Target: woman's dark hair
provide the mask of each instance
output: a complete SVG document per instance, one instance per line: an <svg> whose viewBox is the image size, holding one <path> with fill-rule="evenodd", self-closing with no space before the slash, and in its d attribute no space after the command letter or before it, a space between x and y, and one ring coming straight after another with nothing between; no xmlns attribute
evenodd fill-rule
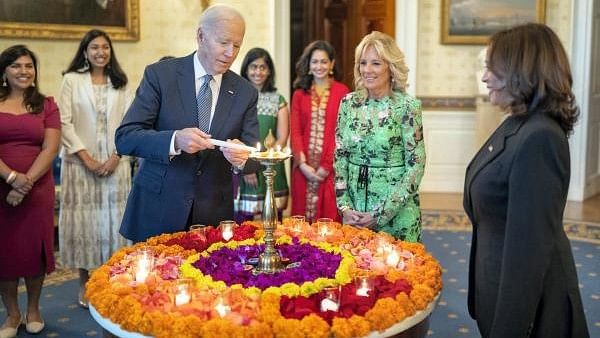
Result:
<svg viewBox="0 0 600 338"><path fill-rule="evenodd" d="M111 82L113 86L113 88L118 89L123 87L127 84L128 80L126 75L119 64L109 35L104 31L97 29L92 29L85 34L81 41L74 57L67 69L63 73L63 75L70 72L79 72L77 73L91 72L91 67L86 63L86 59L84 54L92 40L99 37L103 37L107 40L110 47L110 57L109 62L104 69L105 75L109 76Z"/></svg>
<svg viewBox="0 0 600 338"><path fill-rule="evenodd" d="M275 82L275 71L274 64L270 55L265 49L256 47L248 51L243 60L240 73L243 78L249 81L247 73L249 65L256 60L261 58L263 58L269 69L269 73L262 88L261 87L261 92L272 92L276 91Z"/></svg>
<svg viewBox="0 0 600 338"><path fill-rule="evenodd" d="M572 88L572 76L567 55L557 35L547 25L531 23L518 26L495 33L490 39L488 58L488 67L497 76L506 82L506 91L514 99L508 108L513 115L525 115L534 111L544 112L559 123L561 127L567 134L571 132L579 114Z"/></svg>
<svg viewBox="0 0 600 338"><path fill-rule="evenodd" d="M6 68L12 64L19 58L23 56L28 56L32 59L35 75L32 86L28 87L23 94L23 98L25 106L30 113L40 113L43 109L45 96L39 92L38 79L38 65L36 55L24 45L14 45L4 50L0 55L0 69L2 72L2 77L5 78ZM3 83L0 87L0 101L5 101L11 92L11 87L7 82L6 87Z"/></svg>
<svg viewBox="0 0 600 338"><path fill-rule="evenodd" d="M313 81L313 75L309 73L310 60L314 51L317 50L321 50L326 53L331 61L335 61L335 49L329 42L322 40L316 40L306 46L302 54L296 64L296 79L294 80L293 87L295 89L301 88L305 90L309 90ZM339 81L341 78L341 74L339 73L337 63L334 63L333 72L333 78Z"/></svg>

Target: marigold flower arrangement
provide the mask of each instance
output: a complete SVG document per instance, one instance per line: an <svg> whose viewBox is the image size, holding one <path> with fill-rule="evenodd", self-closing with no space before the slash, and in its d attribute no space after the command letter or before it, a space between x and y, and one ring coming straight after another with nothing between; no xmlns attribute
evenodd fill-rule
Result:
<svg viewBox="0 0 600 338"><path fill-rule="evenodd" d="M220 229L210 228L201 232L194 231L160 235L138 244L120 250L105 264L95 271L88 282L86 295L97 312L126 330L156 337L362 337L373 331L382 331L426 308L440 292L442 285L440 264L425 250L423 244L398 241L387 235L336 223L331 224L332 230L325 236L319 234L314 224L292 224L291 219L284 219L276 232L276 247L281 256L293 263L282 271L272 274L254 274L249 263L258 256L264 247L260 222L246 222L234 229L233 238L227 241L222 238ZM340 293L336 307L332 310L323 308L324 290L336 287ZM151 252L152 268L147 274L138 275L140 252ZM372 284L368 293L361 294L353 281L355 276L366 274ZM189 289L182 295L178 288L182 281L190 281Z"/></svg>

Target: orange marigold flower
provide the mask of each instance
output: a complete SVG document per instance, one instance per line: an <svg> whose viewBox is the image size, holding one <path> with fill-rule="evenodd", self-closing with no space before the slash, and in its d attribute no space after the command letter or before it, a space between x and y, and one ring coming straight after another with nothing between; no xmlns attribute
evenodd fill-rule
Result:
<svg viewBox="0 0 600 338"><path fill-rule="evenodd" d="M332 331L334 337L339 338L351 338L356 336L354 333L353 327L348 319L341 317L334 317L332 321L331 331Z"/></svg>
<svg viewBox="0 0 600 338"><path fill-rule="evenodd" d="M243 334L243 327L237 325L226 319L217 318L208 321L202 328L201 337L206 338L240 338Z"/></svg>
<svg viewBox="0 0 600 338"><path fill-rule="evenodd" d="M243 337L246 338L262 338L273 337L274 335L272 328L268 324L264 323L257 322L249 326L245 329L243 333L244 333Z"/></svg>
<svg viewBox="0 0 600 338"><path fill-rule="evenodd" d="M305 338L304 332L302 329L302 325L300 320L294 319L286 319L282 317L273 323L273 329L276 338Z"/></svg>
<svg viewBox="0 0 600 338"><path fill-rule="evenodd" d="M410 298L413 302L418 310L423 310L433 299L435 295L434 291L430 287L420 284L422 285L414 285L412 290L410 294Z"/></svg>
<svg viewBox="0 0 600 338"><path fill-rule="evenodd" d="M398 311L396 302L390 298L384 298L378 300L373 308L365 313L365 318L370 322L371 328L377 330L382 331L391 326L395 324L398 321L394 318L398 317Z"/></svg>
<svg viewBox="0 0 600 338"><path fill-rule="evenodd" d="M348 320L353 329L354 333L355 336L360 337L366 336L370 332L373 330L371 327L370 323L365 317L356 315L352 315Z"/></svg>
<svg viewBox="0 0 600 338"><path fill-rule="evenodd" d="M330 328L328 323L324 319L314 313L309 315L302 318L301 322L305 336L305 337L310 338L326 338L330 336Z"/></svg>

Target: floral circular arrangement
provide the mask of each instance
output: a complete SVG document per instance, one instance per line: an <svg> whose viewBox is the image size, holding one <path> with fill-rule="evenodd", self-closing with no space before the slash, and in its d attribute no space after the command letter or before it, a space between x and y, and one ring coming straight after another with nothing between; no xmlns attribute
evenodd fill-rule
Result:
<svg viewBox="0 0 600 338"><path fill-rule="evenodd" d="M282 271L271 274L255 273L252 265L264 248L263 233L260 222L246 222L234 229L232 238L226 241L221 230L216 228L162 235L120 250L105 264L93 273L87 285L87 296L97 312L125 330L158 337L363 337L374 331L383 331L424 309L435 299L442 287L440 264L427 252L422 244L397 241L387 235L335 223L331 224L332 229L325 236L309 223L293 224L291 219L285 219L275 234L277 239L275 248L288 265Z"/></svg>

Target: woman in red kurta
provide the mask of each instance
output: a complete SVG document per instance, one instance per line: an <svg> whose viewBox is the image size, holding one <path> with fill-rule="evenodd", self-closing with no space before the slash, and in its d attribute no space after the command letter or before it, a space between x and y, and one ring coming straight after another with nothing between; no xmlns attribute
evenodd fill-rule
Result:
<svg viewBox="0 0 600 338"><path fill-rule="evenodd" d="M336 199L334 186L333 155L335 148L335 132L338 110L341 99L350 91L342 82L335 81L340 78L335 66L335 51L332 45L325 41L319 40L313 42L306 47L296 65L297 76L293 86L295 90L292 97L290 118L291 122L290 133L291 137L290 141L294 159L291 184L292 208L292 215L304 215L308 221L312 222L319 218L324 217L340 220L336 204Z"/></svg>
<svg viewBox="0 0 600 338"><path fill-rule="evenodd" d="M0 293L8 315L4 323L0 328L0 338L16 337L19 325L24 322L26 331L33 334L39 333L45 326L39 310L39 301L45 274L54 270L55 264L53 254L54 222L54 184L51 167L52 160L57 156L60 140L60 118L57 106L51 97L44 97L38 90L36 77L37 63L35 55L22 44L7 48L0 55L0 69L2 77L0 89L0 178L0 263ZM17 300L17 291L18 281L22 276L25 280L28 297L26 310L22 319Z"/></svg>

